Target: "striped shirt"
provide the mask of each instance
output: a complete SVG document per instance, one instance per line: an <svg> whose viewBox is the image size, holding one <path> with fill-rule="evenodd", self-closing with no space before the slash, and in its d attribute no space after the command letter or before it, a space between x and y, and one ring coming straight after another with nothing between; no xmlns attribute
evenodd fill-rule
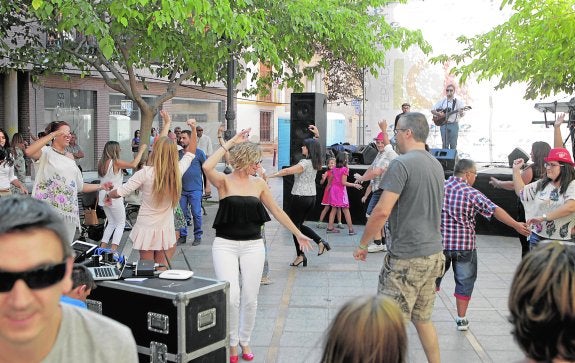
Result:
<svg viewBox="0 0 575 363"><path fill-rule="evenodd" d="M497 206L482 193L466 183L464 179L452 175L444 184L445 193L442 212L441 229L443 240L443 245L445 250L472 250L476 249L476 239L475 228L476 224L475 217L477 213L488 219L492 217Z"/></svg>

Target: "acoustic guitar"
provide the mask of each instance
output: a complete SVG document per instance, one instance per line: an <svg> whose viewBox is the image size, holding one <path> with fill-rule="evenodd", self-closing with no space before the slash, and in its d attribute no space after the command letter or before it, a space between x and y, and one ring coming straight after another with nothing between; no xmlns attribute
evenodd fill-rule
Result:
<svg viewBox="0 0 575 363"><path fill-rule="evenodd" d="M461 109L457 109L452 111L446 112L446 110L442 110L440 109L436 111L440 111L444 112L444 116L440 116L434 115L433 117L433 121L436 126L442 126L446 124L449 117L454 114L463 111L467 111L473 108L470 106L466 106Z"/></svg>

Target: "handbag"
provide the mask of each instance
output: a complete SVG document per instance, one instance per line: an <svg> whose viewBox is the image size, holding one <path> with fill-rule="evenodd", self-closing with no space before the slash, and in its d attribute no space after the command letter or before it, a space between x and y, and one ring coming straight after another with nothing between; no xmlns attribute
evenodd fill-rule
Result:
<svg viewBox="0 0 575 363"><path fill-rule="evenodd" d="M93 209L89 208L84 210L84 225L89 226L94 226L99 224L99 219L98 217L96 207L97 209L97 199Z"/></svg>

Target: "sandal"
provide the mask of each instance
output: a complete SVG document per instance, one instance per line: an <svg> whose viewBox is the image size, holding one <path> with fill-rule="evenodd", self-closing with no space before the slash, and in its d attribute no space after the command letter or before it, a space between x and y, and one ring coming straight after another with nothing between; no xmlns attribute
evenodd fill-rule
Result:
<svg viewBox="0 0 575 363"><path fill-rule="evenodd" d="M333 228L329 229L331 228L326 228L326 233L340 233L340 230Z"/></svg>

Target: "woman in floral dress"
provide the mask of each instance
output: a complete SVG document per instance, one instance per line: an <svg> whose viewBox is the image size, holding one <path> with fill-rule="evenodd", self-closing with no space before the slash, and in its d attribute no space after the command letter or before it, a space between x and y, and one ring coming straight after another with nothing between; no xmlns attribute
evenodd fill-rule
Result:
<svg viewBox="0 0 575 363"><path fill-rule="evenodd" d="M46 202L53 206L63 219L70 243L73 241L76 229L80 227L78 200L78 192L88 193L111 188L111 183L105 185L84 183L82 174L71 155L64 152L70 141L70 126L64 121L53 121L47 127L48 134L38 139L25 150L26 155L37 162L36 175L32 193L32 197ZM51 142L50 146L45 145Z"/></svg>

